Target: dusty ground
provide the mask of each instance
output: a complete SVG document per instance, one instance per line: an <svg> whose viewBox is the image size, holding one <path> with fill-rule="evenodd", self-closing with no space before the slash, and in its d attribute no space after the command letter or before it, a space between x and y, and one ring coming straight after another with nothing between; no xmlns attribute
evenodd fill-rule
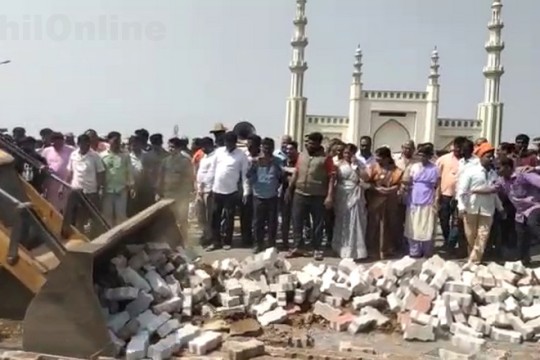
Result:
<svg viewBox="0 0 540 360"><path fill-rule="evenodd" d="M355 347L368 349L370 354L366 353L356 354L351 358L408 360L417 359L438 359L438 348L453 348L448 340L441 339L431 343L411 342L404 341L397 326L364 334L352 336L347 333L338 333L327 328L327 324L308 313L292 315L288 324L270 326L252 335L264 341L269 350L270 356L262 357L275 359L286 358L304 358L308 359L323 358L331 359L350 358L346 353L338 353L340 341L349 341ZM523 360L540 359L540 343L526 343L519 345L489 343L490 351L499 350L508 353L508 359L518 359ZM19 322L0 319L0 354L3 349L21 349L21 334L22 330ZM248 249L235 249L227 251L221 250L209 253L198 249L202 257L202 261L209 264L216 260L231 257L241 260L253 253ZM306 352L289 349L287 353L282 352L291 337L304 337L309 335L314 341L314 348ZM299 269L313 260L307 257L303 258L290 259L293 269ZM225 331L225 337L229 338L230 322L216 324L209 324L209 326L217 326ZM496 359L500 352L486 352L478 359ZM333 257L327 257L323 263L337 265L340 259ZM225 354L218 352L204 358L222 358ZM539 250L532 260L540 262ZM192 236L197 236L196 231Z"/></svg>

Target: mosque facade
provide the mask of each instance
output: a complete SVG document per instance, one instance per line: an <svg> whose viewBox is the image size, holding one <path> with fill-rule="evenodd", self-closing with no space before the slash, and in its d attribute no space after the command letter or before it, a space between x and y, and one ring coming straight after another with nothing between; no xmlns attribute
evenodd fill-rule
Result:
<svg viewBox="0 0 540 360"><path fill-rule="evenodd" d="M504 42L500 39L504 25L501 18L502 4L500 0L494 0L491 6L492 14L488 26L489 38L485 45L488 57L487 64L483 70L485 85L484 99L478 106L476 117L464 118L441 117L439 113L440 93L439 53L436 48L432 51L430 69L426 89L422 91L373 90L365 87L362 81L362 51L359 46L356 50L350 90L348 115L308 114L308 100L304 95L304 80L308 67L305 58L305 50L308 44L306 33L307 19L305 11L307 0L296 0L296 15L294 19L294 34L291 41L292 57L289 67L291 74L290 92L287 100L285 132L301 143L303 138L311 132L321 132L326 140L336 138L358 144L361 136L366 135L371 136L374 148L387 145L396 152L404 142L411 139L418 143L432 142L438 150L449 148L455 136L465 136L471 138L485 137L493 144L499 144L501 136L503 111L503 104L500 100L500 82L505 70L501 64L501 54L504 49Z"/></svg>

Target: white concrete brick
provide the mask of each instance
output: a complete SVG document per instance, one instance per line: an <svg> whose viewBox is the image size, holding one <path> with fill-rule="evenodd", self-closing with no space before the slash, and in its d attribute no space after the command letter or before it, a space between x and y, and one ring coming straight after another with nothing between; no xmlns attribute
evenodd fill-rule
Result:
<svg viewBox="0 0 540 360"><path fill-rule="evenodd" d="M470 286L464 284L464 283L456 281L447 281L444 287L444 291L447 292L457 293L466 294L470 294L472 290Z"/></svg>
<svg viewBox="0 0 540 360"><path fill-rule="evenodd" d="M375 326L376 322L377 322L375 318L370 315L360 315L352 320L349 324L348 327L348 332L353 335L358 333L361 332L369 330Z"/></svg>
<svg viewBox="0 0 540 360"><path fill-rule="evenodd" d="M430 315L414 310L413 309L410 313L410 317L412 321L418 324L423 325L428 325L428 324L432 325L432 318Z"/></svg>
<svg viewBox="0 0 540 360"><path fill-rule="evenodd" d="M238 306L230 307L220 307L216 308L216 314L219 316L224 318L236 315L245 313L245 309L246 310L244 305L236 305Z"/></svg>
<svg viewBox="0 0 540 360"><path fill-rule="evenodd" d="M525 267L521 261L510 262L506 261L504 265L505 269L507 269L517 274L521 275L525 275L526 273L526 269Z"/></svg>
<svg viewBox="0 0 540 360"><path fill-rule="evenodd" d="M332 321L340 315L341 315L342 311L341 309L338 309L320 301L317 301L314 305L313 310L313 314L316 315L320 316L326 320L328 321Z"/></svg>
<svg viewBox="0 0 540 360"><path fill-rule="evenodd" d="M182 314L183 315L189 317L193 316L192 315L193 303L193 292L191 288L186 288L188 289L184 289L183 295Z"/></svg>
<svg viewBox="0 0 540 360"><path fill-rule="evenodd" d="M435 276L435 275L439 269L443 267L445 263L445 260L443 259L438 255L435 255L425 261L422 265L422 270L423 272L427 272L431 277Z"/></svg>
<svg viewBox="0 0 540 360"><path fill-rule="evenodd" d="M274 309L278 306L276 298L269 294L267 294L262 300L259 304L252 306L252 310L254 314L258 317Z"/></svg>
<svg viewBox="0 0 540 360"><path fill-rule="evenodd" d="M141 330L147 330L151 335L162 325L171 318L171 315L167 313L163 313L158 316L153 314L149 309L138 316L136 320L140 323Z"/></svg>
<svg viewBox="0 0 540 360"><path fill-rule="evenodd" d="M128 266L134 270L138 270L150 262L150 259L148 255L145 251L140 251L132 256L129 260L128 262Z"/></svg>
<svg viewBox="0 0 540 360"><path fill-rule="evenodd" d="M296 277L299 285L301 289L306 290L308 290L312 288L314 283L313 278L309 273L302 271L296 273Z"/></svg>
<svg viewBox="0 0 540 360"><path fill-rule="evenodd" d="M492 304L487 305L483 306L481 306L477 309L479 309L480 317L485 320L486 320L491 317L495 316L499 313L505 309L504 304L500 303L494 303Z"/></svg>
<svg viewBox="0 0 540 360"><path fill-rule="evenodd" d="M109 319L107 323L108 328L115 333L118 333L123 326L130 320L130 316L128 312L127 311L123 311L114 315L112 315Z"/></svg>
<svg viewBox="0 0 540 360"><path fill-rule="evenodd" d="M491 335L490 336L493 340L503 342L507 342L512 343L519 344L523 341L521 334L517 331L501 329L496 327L493 327L491 331Z"/></svg>
<svg viewBox="0 0 540 360"><path fill-rule="evenodd" d="M340 298L344 300L348 300L350 299L352 295L352 291L350 290L346 284L344 284L332 283L326 292L332 296L335 297Z"/></svg>
<svg viewBox="0 0 540 360"><path fill-rule="evenodd" d="M171 341L167 339L162 339L154 344L149 346L147 354L147 357L152 360L165 360L171 358L174 352L176 345Z"/></svg>
<svg viewBox="0 0 540 360"><path fill-rule="evenodd" d="M401 277L405 275L407 273L411 272L416 268L418 261L417 259L414 259L408 256L406 256L394 262L391 265L393 272L396 276Z"/></svg>
<svg viewBox="0 0 540 360"><path fill-rule="evenodd" d="M442 349L439 349L439 356L440 360L475 360L477 355L473 354L463 353L440 348Z"/></svg>
<svg viewBox="0 0 540 360"><path fill-rule="evenodd" d="M501 287L495 287L486 293L485 298L485 302L489 304L493 303L502 302L506 299L509 295L507 290Z"/></svg>
<svg viewBox="0 0 540 360"><path fill-rule="evenodd" d="M360 310L362 308L366 306L378 307L383 305L387 301L383 298L382 298L380 292L375 292L377 293L366 294L366 295L354 297L353 300L352 304L354 309L356 310Z"/></svg>
<svg viewBox="0 0 540 360"><path fill-rule="evenodd" d="M127 346L126 351L126 360L141 360L145 358L147 353L148 348L150 339L150 335L147 331L143 331L132 337Z"/></svg>
<svg viewBox="0 0 540 360"><path fill-rule="evenodd" d="M526 340L532 339L534 335L535 331L535 329L529 326L524 322L517 316L513 315L510 316L510 323L512 326L513 330L520 333L523 339Z"/></svg>
<svg viewBox="0 0 540 360"><path fill-rule="evenodd" d="M111 341L114 347L114 352L116 357L120 356L124 349L126 345L126 342L117 336L113 332L109 330L109 334L111 339Z"/></svg>
<svg viewBox="0 0 540 360"><path fill-rule="evenodd" d="M504 312L501 312L496 315L486 319L486 321L490 326L494 327L507 328L511 328L510 315Z"/></svg>
<svg viewBox="0 0 540 360"><path fill-rule="evenodd" d="M151 270L146 273L144 277L148 282L155 293L163 297L167 298L172 296L172 293L169 287L165 281L155 270Z"/></svg>
<svg viewBox="0 0 540 360"><path fill-rule="evenodd" d="M203 333L196 338L190 341L188 345L189 347L189 351L194 354L200 356L205 355L210 352L214 350L221 345L222 337L221 333L210 331Z"/></svg>
<svg viewBox="0 0 540 360"><path fill-rule="evenodd" d="M256 318L263 327L267 326L271 324L276 324L281 323L287 319L287 313L282 307L278 307L261 315Z"/></svg>
<svg viewBox="0 0 540 360"><path fill-rule="evenodd" d="M468 320L467 321L469 325L472 329L485 335L485 336L489 336L491 329L491 328L487 323L486 321L478 317L474 316L469 316Z"/></svg>
<svg viewBox="0 0 540 360"><path fill-rule="evenodd" d="M433 327L430 325L421 325L414 323L410 323L405 329L403 336L404 339L409 341L413 340L426 341L435 341L435 335Z"/></svg>
<svg viewBox="0 0 540 360"><path fill-rule="evenodd" d="M540 304L530 306L524 307L521 308L521 310L523 320L528 321L540 317Z"/></svg>
<svg viewBox="0 0 540 360"><path fill-rule="evenodd" d="M306 290L302 289L295 289L293 302L299 305L303 304L306 300L306 295L307 297Z"/></svg>
<svg viewBox="0 0 540 360"><path fill-rule="evenodd" d="M151 288L147 281L136 271L132 267L127 267L122 269L118 272L123 281L127 284L137 288L145 292L150 292Z"/></svg>
<svg viewBox="0 0 540 360"><path fill-rule="evenodd" d="M512 284L516 283L519 277L520 276L511 271L506 269L502 266L497 264L498 263L491 262L487 267L492 274L493 274L494 278L499 280L506 281Z"/></svg>
<svg viewBox="0 0 540 360"><path fill-rule="evenodd" d="M429 297L433 300L435 298L437 294L436 290L431 287L426 283L417 278L413 278L410 284L409 283L410 288L416 295L421 294L425 295Z"/></svg>
<svg viewBox="0 0 540 360"><path fill-rule="evenodd" d="M430 283L429 282L430 287L434 288L436 291L440 291L443 287L449 276L445 268L443 267L438 269Z"/></svg>
<svg viewBox="0 0 540 360"><path fill-rule="evenodd" d="M180 348L187 346L189 342L197 337L201 333L201 329L200 328L189 323L187 323L182 327L175 332L176 342Z"/></svg>
<svg viewBox="0 0 540 360"><path fill-rule="evenodd" d="M473 302L472 295L470 294L466 294L447 292L442 293L442 298L449 302L453 301L457 301L460 307L460 308L464 308L472 306Z"/></svg>
<svg viewBox="0 0 540 360"><path fill-rule="evenodd" d="M176 330L180 328L181 324L180 323L177 319L171 319L167 321L157 329L157 331L158 335L162 338L164 338L171 333Z"/></svg>
<svg viewBox="0 0 540 360"><path fill-rule="evenodd" d="M153 295L146 293L141 291L136 299L132 301L126 305L126 310L129 314L130 317L135 317L148 309L150 305L154 300Z"/></svg>
<svg viewBox="0 0 540 360"><path fill-rule="evenodd" d="M452 340L452 345L458 348L463 351L470 353L476 353L480 352L485 349L486 345L486 340L482 339L471 336L467 336L462 334L456 334L452 336L451 342Z"/></svg>
<svg viewBox="0 0 540 360"><path fill-rule="evenodd" d="M183 300L183 299L177 296L174 297L157 304L153 306L153 310L156 314L160 314L164 312L171 313L179 312L182 310Z"/></svg>
<svg viewBox="0 0 540 360"><path fill-rule="evenodd" d="M231 296L227 293L219 293L218 296L219 301L222 306L227 307L231 307L241 305L242 302L240 296Z"/></svg>
<svg viewBox="0 0 540 360"><path fill-rule="evenodd" d="M342 259L338 265L338 269L348 275L355 270L358 266L354 260L349 258L344 258L346 259Z"/></svg>
<svg viewBox="0 0 540 360"><path fill-rule="evenodd" d="M399 312L402 308L402 304L401 300L397 297L395 293L391 293L387 295L386 300L388 304L389 309L393 312L395 313Z"/></svg>
<svg viewBox="0 0 540 360"><path fill-rule="evenodd" d="M372 307L368 306L365 307L360 310L360 315L365 315L371 317L376 320L376 325L379 326L383 326L389 323L390 319L382 314L376 309Z"/></svg>
<svg viewBox="0 0 540 360"><path fill-rule="evenodd" d="M452 261L446 261L443 267L448 275L449 278L456 281L460 281L461 280L461 276L462 270L458 264Z"/></svg>
<svg viewBox="0 0 540 360"><path fill-rule="evenodd" d="M450 328L450 332L453 334L459 334L464 335L470 337L483 338L484 334L485 333L477 331L470 327L464 324L460 323L453 323Z"/></svg>
<svg viewBox="0 0 540 360"><path fill-rule="evenodd" d="M282 307L286 307L287 305L287 293L285 292L277 292L276 294L276 298L278 306Z"/></svg>

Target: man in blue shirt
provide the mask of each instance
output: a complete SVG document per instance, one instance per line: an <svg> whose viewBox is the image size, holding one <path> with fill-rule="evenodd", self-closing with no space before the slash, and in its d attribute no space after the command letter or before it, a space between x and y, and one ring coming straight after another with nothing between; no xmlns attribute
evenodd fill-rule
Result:
<svg viewBox="0 0 540 360"><path fill-rule="evenodd" d="M281 164L281 160L273 155L274 147L274 141L269 138L264 138L261 144L261 155L253 161L250 169L248 172L248 178L251 184L251 188L253 192L253 231L255 236L254 247L254 252L259 252L265 249L264 243L265 228L268 227L268 243L269 247L275 246L277 229L278 195L278 191L282 181L283 175Z"/></svg>

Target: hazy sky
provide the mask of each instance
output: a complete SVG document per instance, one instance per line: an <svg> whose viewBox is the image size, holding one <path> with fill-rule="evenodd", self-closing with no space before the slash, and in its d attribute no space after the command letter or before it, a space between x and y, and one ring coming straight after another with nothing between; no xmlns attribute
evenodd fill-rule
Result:
<svg viewBox="0 0 540 360"><path fill-rule="evenodd" d="M127 134L140 127L170 135L175 124L180 124L180 133L192 136L205 134L216 121L231 125L244 119L253 123L260 134L278 136L283 132L286 100L289 89L290 41L293 31L295 0L84 0L3 0L0 18L0 60L11 59L13 63L0 66L0 127L26 126L33 134L45 126L77 133L91 127L103 133L116 129ZM490 17L490 0L308 0L307 8L309 45L307 51L308 70L305 85L309 114L348 114L348 94L356 45L360 43L364 51L364 88L372 89L425 90L432 47L437 44L440 53L442 94L440 116L474 118L483 93L482 69L486 62L484 46L488 36L486 25ZM540 72L536 64L540 63L540 24L537 20L540 4L538 0L505 1L503 10L505 50L503 60L506 71L502 84L502 97L505 103L504 139L523 131L533 136L540 136L540 124L535 110L540 92Z"/></svg>

